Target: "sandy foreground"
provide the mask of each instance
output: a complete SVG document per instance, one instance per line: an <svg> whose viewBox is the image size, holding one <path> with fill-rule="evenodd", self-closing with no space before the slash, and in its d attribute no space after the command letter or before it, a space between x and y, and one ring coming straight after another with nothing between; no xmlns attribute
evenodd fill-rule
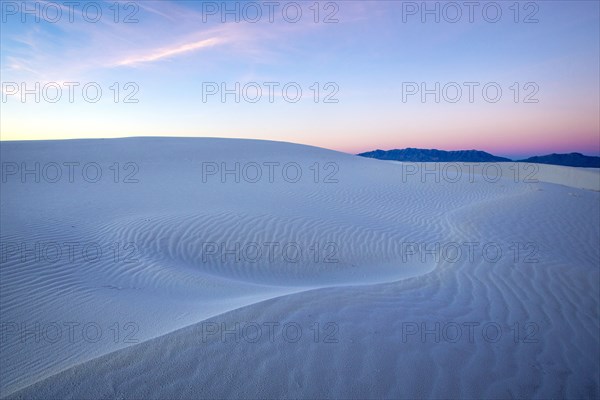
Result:
<svg viewBox="0 0 600 400"><path fill-rule="evenodd" d="M600 174L598 170L526 164L420 164L385 162L303 145L263 141L227 139L130 138L124 139L20 142L1 142L2 179L0 194L0 398L472 398L549 397L599 398Z"/></svg>

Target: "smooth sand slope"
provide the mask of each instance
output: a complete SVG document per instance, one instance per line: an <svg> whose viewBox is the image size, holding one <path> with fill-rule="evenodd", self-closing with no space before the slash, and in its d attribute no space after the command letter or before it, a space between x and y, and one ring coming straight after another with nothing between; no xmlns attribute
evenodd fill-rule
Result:
<svg viewBox="0 0 600 400"><path fill-rule="evenodd" d="M463 164L459 180L446 164L410 165L367 159L317 148L277 142L216 139L135 138L131 139L2 143L0 298L0 396L14 398L227 398L285 397L298 398L416 398L599 397L599 344L600 176L597 171L540 165L533 176L527 165L499 164L485 170ZM35 169L38 162L40 174L21 172ZM56 179L56 165L63 175Z"/></svg>

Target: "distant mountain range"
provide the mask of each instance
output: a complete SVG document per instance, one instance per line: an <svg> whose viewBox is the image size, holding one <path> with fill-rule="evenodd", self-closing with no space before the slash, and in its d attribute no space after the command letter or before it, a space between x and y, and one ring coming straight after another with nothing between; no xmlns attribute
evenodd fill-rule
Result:
<svg viewBox="0 0 600 400"><path fill-rule="evenodd" d="M577 167L596 168L600 168L600 157L587 156L580 153L558 154L554 153L549 155L531 157L525 160L521 160L521 162L536 163L559 165Z"/></svg>
<svg viewBox="0 0 600 400"><path fill-rule="evenodd" d="M514 162L538 163L576 167L595 168L600 168L600 157L588 156L579 153L561 154L552 154L548 155L531 157L523 160L512 160L507 158L495 156L489 153L483 151L473 150L447 151L434 149L427 149L408 148L385 151L383 150L377 150L358 154L359 156L384 160L402 161L411 162Z"/></svg>

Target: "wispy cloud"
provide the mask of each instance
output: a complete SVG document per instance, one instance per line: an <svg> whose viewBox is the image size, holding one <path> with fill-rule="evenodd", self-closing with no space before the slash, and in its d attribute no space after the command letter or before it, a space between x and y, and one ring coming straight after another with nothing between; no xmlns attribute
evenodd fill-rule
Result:
<svg viewBox="0 0 600 400"><path fill-rule="evenodd" d="M210 38L202 40L183 44L168 48L159 49L143 55L134 55L117 62L117 66L134 66L138 64L157 61L167 58L184 54L215 46L224 42L224 39L220 38Z"/></svg>
<svg viewBox="0 0 600 400"><path fill-rule="evenodd" d="M254 64L273 64L286 60L285 56L291 52L297 54L306 49L296 44L300 37L313 31L332 27L314 23L312 17L306 17L301 22L292 24L282 19L270 24L265 18L260 24L246 23L221 23L220 18L214 18L205 23L197 2L183 2L161 1L139 4L139 11L135 15L139 23L114 23L112 14L107 11L98 24L86 22L77 12L73 22L69 21L67 12L63 9L63 18L56 24L44 23L34 24L31 15L28 24L21 24L19 16L14 16L2 30L2 76L14 80L68 80L97 79L117 67L135 68L156 64L160 68L165 60L183 61L207 50L227 45L227 52L215 52L214 56L193 60L204 65L229 62L236 63L242 59ZM98 3L111 8L115 3L130 4L124 0Z"/></svg>

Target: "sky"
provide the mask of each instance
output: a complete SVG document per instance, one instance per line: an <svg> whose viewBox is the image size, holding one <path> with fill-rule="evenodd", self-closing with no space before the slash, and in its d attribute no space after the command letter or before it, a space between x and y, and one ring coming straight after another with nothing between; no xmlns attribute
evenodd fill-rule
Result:
<svg viewBox="0 0 600 400"><path fill-rule="evenodd" d="M476 149L511 157L574 152L600 156L600 1L407 2L403 1L153 1L3 1L0 41L1 98L0 140L30 140L142 136L174 136L251 138L301 143L353 153L373 150L412 147L452 150Z"/></svg>

